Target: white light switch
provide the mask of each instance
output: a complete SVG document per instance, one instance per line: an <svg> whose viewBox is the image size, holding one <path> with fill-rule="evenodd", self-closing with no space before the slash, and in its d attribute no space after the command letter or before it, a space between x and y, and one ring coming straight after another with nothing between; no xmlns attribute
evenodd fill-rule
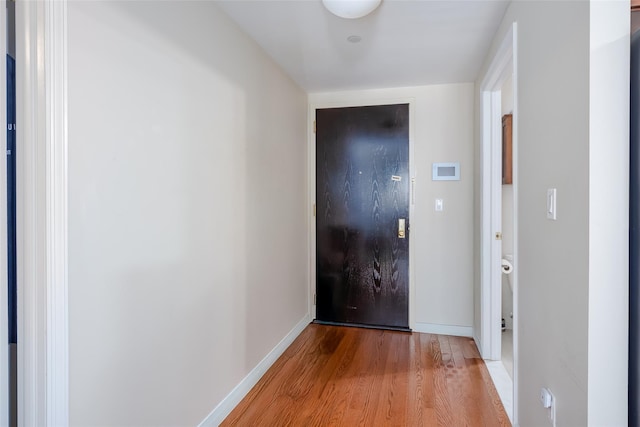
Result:
<svg viewBox="0 0 640 427"><path fill-rule="evenodd" d="M435 211L443 211L443 199L435 199Z"/></svg>
<svg viewBox="0 0 640 427"><path fill-rule="evenodd" d="M556 201L557 191L554 187L550 189L547 189L547 219L553 220L557 220L557 216Z"/></svg>

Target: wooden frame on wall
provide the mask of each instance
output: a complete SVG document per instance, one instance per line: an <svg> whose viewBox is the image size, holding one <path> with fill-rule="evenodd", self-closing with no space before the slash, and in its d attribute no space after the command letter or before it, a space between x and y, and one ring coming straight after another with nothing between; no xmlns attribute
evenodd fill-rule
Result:
<svg viewBox="0 0 640 427"><path fill-rule="evenodd" d="M512 135L512 114L505 114L502 119L502 159L503 157L502 166L502 184L512 184L513 180L513 172Z"/></svg>

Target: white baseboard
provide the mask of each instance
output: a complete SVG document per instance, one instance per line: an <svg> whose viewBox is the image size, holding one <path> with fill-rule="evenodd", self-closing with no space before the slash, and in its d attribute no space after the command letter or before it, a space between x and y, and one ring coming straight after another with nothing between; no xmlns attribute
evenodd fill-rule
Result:
<svg viewBox="0 0 640 427"><path fill-rule="evenodd" d="M447 335L467 337L473 337L473 327L460 326L452 325L447 325L424 323L420 323L416 322L413 328L414 332L426 333L443 335Z"/></svg>
<svg viewBox="0 0 640 427"><path fill-rule="evenodd" d="M482 351L481 342L478 336L477 335L475 329L474 331L473 338L475 342L476 346L478 349L481 355L482 355Z"/></svg>
<svg viewBox="0 0 640 427"><path fill-rule="evenodd" d="M311 317L307 314L303 319L299 321L289 333L262 359L254 369L250 371L247 375L212 411L199 425L199 427L217 427L231 412L237 405L248 393L266 372L300 334L311 321Z"/></svg>

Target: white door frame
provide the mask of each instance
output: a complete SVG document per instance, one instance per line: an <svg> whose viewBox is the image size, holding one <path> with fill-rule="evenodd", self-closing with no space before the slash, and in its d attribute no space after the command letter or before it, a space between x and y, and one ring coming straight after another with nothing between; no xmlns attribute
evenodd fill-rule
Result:
<svg viewBox="0 0 640 427"><path fill-rule="evenodd" d="M8 292L7 281L8 277L7 252L8 235L6 226L7 222L7 196L6 192L7 184L7 176L6 161L0 163L0 224L4 224L0 228L0 273L0 277L4 278L0 296L0 340L0 425L9 425L9 365L8 352L9 348L8 339ZM0 41L3 64L0 68L0 122L7 124L6 97L6 50L7 43L6 22L6 3L4 0L0 8L0 20L3 24L3 29ZM6 129L0 132L0 147L6 147Z"/></svg>
<svg viewBox="0 0 640 427"><path fill-rule="evenodd" d="M517 387L518 309L517 286L518 282L517 237L518 222L517 207L517 156L518 152L517 135L518 110L517 93L517 24L513 23L503 40L495 55L480 87L481 129L481 175L482 179L481 214L481 319L480 350L483 358L493 360L501 360L501 323L502 277L501 269L502 247L501 240L496 237L496 233L502 232L502 133L501 88L508 76L513 75L513 93L514 99L513 122L513 149L514 229L514 271L512 275L513 294L514 366L514 401L514 425L517 425Z"/></svg>
<svg viewBox="0 0 640 427"><path fill-rule="evenodd" d="M309 279L309 312L312 320L316 318L316 306L314 297L316 292L316 223L315 219L316 187L316 158L315 117L316 109L356 107L382 105L409 104L409 176L411 177L410 188L409 219L409 303L408 312L409 328L415 329L414 309L415 293L415 277L413 252L414 242L410 229L414 227L415 189L416 177L414 160L415 98L411 97L386 97L361 95L355 96L348 92L336 95L335 100L322 102L310 102L308 106L308 188L310 213L309 228L310 232L309 241L310 264Z"/></svg>
<svg viewBox="0 0 640 427"><path fill-rule="evenodd" d="M44 0L16 2L16 7L17 165L18 345L18 421L20 426L68 426L68 382L67 209L67 0Z"/></svg>

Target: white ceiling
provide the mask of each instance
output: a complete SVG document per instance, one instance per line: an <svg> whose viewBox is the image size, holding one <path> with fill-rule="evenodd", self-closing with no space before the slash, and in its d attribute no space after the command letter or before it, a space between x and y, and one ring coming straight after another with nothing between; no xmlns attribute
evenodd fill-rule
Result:
<svg viewBox="0 0 640 427"><path fill-rule="evenodd" d="M383 0L379 8L369 16L354 20L342 19L328 12L319 0L220 0L216 3L245 31L307 92L318 92L351 89L380 88L474 81L493 37L508 5L509 0ZM359 35L363 41L354 44L346 40L351 35Z"/></svg>

